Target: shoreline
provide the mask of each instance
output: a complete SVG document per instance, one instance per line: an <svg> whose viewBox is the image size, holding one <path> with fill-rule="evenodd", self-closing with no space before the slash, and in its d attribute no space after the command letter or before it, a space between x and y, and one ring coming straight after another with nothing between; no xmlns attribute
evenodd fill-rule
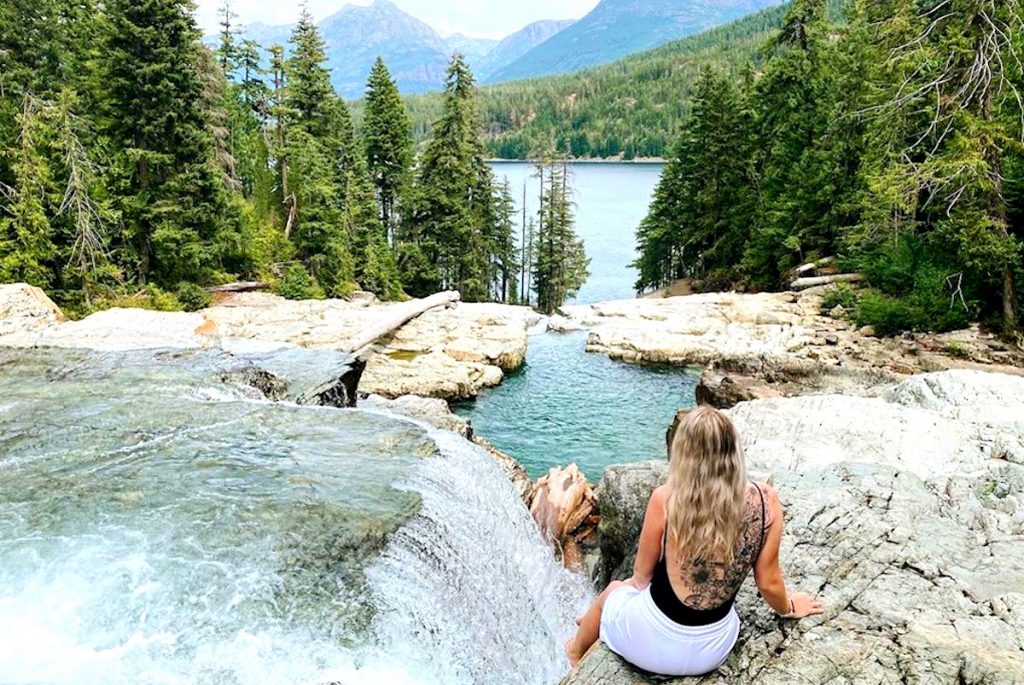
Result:
<svg viewBox="0 0 1024 685"><path fill-rule="evenodd" d="M608 158L581 158L577 159L557 160L557 163L565 162L571 165L635 165L640 166L647 165L652 166L665 164L667 160L663 158L636 158L631 160ZM536 164L542 161L537 159L514 159L488 158L483 161L489 164Z"/></svg>

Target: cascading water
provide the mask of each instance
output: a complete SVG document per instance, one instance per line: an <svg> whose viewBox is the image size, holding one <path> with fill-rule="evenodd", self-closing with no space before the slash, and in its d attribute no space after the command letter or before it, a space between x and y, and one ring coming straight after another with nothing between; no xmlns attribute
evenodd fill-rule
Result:
<svg viewBox="0 0 1024 685"><path fill-rule="evenodd" d="M582 577L568 572L552 560L550 546L542 541L535 525L514 489L497 466L481 449L453 434L435 430L431 433L445 458L424 461L406 486L422 496L421 512L392 536L384 555L366 572L379 605L375 631L387 651L435 676L439 683L526 685L555 682L568 668L561 645L574 630L573 618L585 608L589 594Z"/></svg>
<svg viewBox="0 0 1024 685"><path fill-rule="evenodd" d="M251 400L251 392L220 381L220 360L197 353L104 355L70 351L0 352L0 683L445 683L553 683L566 670L559 643L572 631L572 617L588 597L583 581L560 568L499 469L485 453L458 437L385 415Z"/></svg>

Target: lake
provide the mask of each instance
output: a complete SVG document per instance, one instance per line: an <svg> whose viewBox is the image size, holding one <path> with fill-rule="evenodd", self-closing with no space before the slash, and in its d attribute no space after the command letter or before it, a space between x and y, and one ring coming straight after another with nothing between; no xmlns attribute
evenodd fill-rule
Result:
<svg viewBox="0 0 1024 685"><path fill-rule="evenodd" d="M665 457L664 434L678 408L693 405L697 376L686 369L647 365L629 365L585 353L587 333L532 335L525 365L505 379L499 387L483 392L475 401L454 406L455 412L473 421L475 429L501 449L515 456L535 479L553 466L576 463L592 482L598 482L606 466L618 463ZM601 164L570 164L577 215L577 232L583 237L591 262L591 275L575 301L587 303L633 298L636 273L629 265L635 258L635 230L645 215L663 165L657 164ZM539 190L532 165L520 163L494 163L497 178L507 178L522 202L523 182L527 183L527 212L536 212Z"/></svg>
<svg viewBox="0 0 1024 685"><path fill-rule="evenodd" d="M629 266L636 259L635 244L636 229L646 214L663 166L658 163L575 163L569 165L571 186L576 207L576 231L584 239L587 255L591 258L590 277L573 302L590 303L635 297L636 271ZM540 189L534 165L520 162L493 162L492 166L498 181L508 179L521 216L523 188L526 183L527 211L530 216L535 216L538 206Z"/></svg>

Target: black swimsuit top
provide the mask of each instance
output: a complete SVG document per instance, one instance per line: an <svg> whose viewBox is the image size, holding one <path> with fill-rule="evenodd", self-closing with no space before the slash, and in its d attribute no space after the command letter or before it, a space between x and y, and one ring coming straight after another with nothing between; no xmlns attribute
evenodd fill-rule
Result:
<svg viewBox="0 0 1024 685"><path fill-rule="evenodd" d="M761 510L760 533L755 545L741 539L741 553L748 552L747 547L752 548L749 558L746 554L736 556L741 559L743 568L735 569L741 571L732 591L732 595L722 604L705 609L699 609L689 606L681 601L672 586L668 572L665 552L667 541L667 526L663 538L661 555L655 568L650 588L651 596L654 603L665 616L677 624L688 626L701 626L713 624L725 618L732 608L741 585L760 553L765 541L766 523L766 506L763 492L758 485L754 483L760 497ZM705 566L704 562L693 562L694 567ZM701 570L700 575L708 575L705 571ZM754 521L748 519L747 526Z"/></svg>

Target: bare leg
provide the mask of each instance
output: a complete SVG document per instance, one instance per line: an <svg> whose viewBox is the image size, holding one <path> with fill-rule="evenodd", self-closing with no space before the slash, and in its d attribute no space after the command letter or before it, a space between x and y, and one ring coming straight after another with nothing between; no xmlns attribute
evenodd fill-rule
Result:
<svg viewBox="0 0 1024 685"><path fill-rule="evenodd" d="M590 608L582 618L578 620L579 629L576 636L565 643L565 650L571 665L575 667L582 657L599 638L601 616L606 599L614 591L626 584L621 581L613 581L598 597Z"/></svg>

